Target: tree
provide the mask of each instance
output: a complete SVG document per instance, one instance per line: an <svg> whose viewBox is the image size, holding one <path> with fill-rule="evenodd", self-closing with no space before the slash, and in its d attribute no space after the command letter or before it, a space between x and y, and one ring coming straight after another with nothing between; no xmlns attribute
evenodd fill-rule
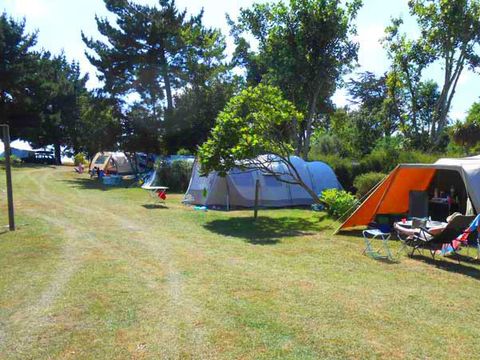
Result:
<svg viewBox="0 0 480 360"><path fill-rule="evenodd" d="M145 106L149 107L156 118L161 112L163 102L165 98L168 112L173 109L173 91L180 89L197 77L205 76L208 71L220 66L224 56L223 52L225 47L224 38L218 30L205 28L202 23L202 12L187 19L186 12L177 10L174 0L159 0L159 8L137 4L127 0L104 0L107 8L117 17L116 26L109 23L107 19L96 18L97 26L100 33L107 38L107 42L87 38L82 32L83 42L93 51L93 55L87 54L88 59L99 71L106 91L114 96L123 95L134 92L140 95Z"/></svg>
<svg viewBox="0 0 480 360"><path fill-rule="evenodd" d="M477 102L472 105L468 112L466 119L463 123L458 121L452 128L451 133L452 138L456 144L462 146L467 154L470 153L471 149L480 146L480 103Z"/></svg>
<svg viewBox="0 0 480 360"><path fill-rule="evenodd" d="M206 93L206 88L214 83L227 69L224 63L225 39L219 30L205 27L202 22L203 12L188 18L185 11L178 11L174 0L159 0L159 7L142 5L126 0L104 0L106 6L116 17L116 23L112 24L106 19L96 18L98 29L107 40L103 41L88 38L82 33L83 40L91 52L87 57L100 73L100 78L104 83L104 93L118 101L117 110L124 128L123 145L128 146L131 150L142 151L146 148L158 150L161 145L171 145L171 138L183 139L178 137L178 128L194 126L182 120L182 124L174 124L180 118L175 115L175 101L188 94ZM139 94L140 100L133 104L125 99L128 94ZM149 135L148 145L139 141L140 134ZM176 139L173 146L186 147L184 143L177 144ZM195 112L195 108L186 110L187 114ZM146 130L146 125L151 126L151 133ZM212 123L214 116L207 122ZM209 105L203 102L207 110ZM151 143L156 138L156 144Z"/></svg>
<svg viewBox="0 0 480 360"><path fill-rule="evenodd" d="M122 130L121 124L116 115L116 103L110 99L106 98L97 92L85 92L80 96L79 101L80 120L75 127L69 128L72 132L69 136L72 146L75 152L84 152L91 157L98 152L117 148L121 138Z"/></svg>
<svg viewBox="0 0 480 360"><path fill-rule="evenodd" d="M306 158L309 151L312 132L322 115L326 114L333 108L330 99L341 81L342 75L349 71L357 57L358 44L351 40L351 35L355 34L354 20L362 1L353 0L342 5L341 0L290 0L287 4L283 2L263 4L254 4L251 9L242 9L237 22L229 20L237 47L234 59L238 65L247 67L247 79L252 85L261 81L280 87L285 95L305 115L305 120L298 128L294 136L296 144L296 153ZM251 35L258 43L258 51L252 51L245 35Z"/></svg>
<svg viewBox="0 0 480 360"><path fill-rule="evenodd" d="M12 136L17 137L19 132L26 122L31 117L28 111L28 100L30 96L30 90L32 79L34 74L35 56L31 48L36 44L37 33L27 34L25 31L25 20L18 22L11 18L5 12L0 15L0 122L9 124L11 128Z"/></svg>
<svg viewBox="0 0 480 360"><path fill-rule="evenodd" d="M162 132L161 123L140 103L134 103L129 109L122 123L122 135L120 143L122 149L128 152L141 152L157 154L161 153L161 140Z"/></svg>
<svg viewBox="0 0 480 360"><path fill-rule="evenodd" d="M360 74L357 80L353 79L348 82L348 88L351 100L354 104L358 105L359 112L362 116L366 116L372 123L372 127L378 128L382 131L382 135L388 137L392 135L398 128L400 122L399 115L398 104L389 101L389 90L387 84L387 74L378 77L374 74L370 72L365 72ZM359 135L363 136L364 134Z"/></svg>
<svg viewBox="0 0 480 360"><path fill-rule="evenodd" d="M407 39L405 34L400 33L401 19L394 19L386 31L385 45L390 57L393 61L392 70L404 85L407 90L410 100L412 123L415 132L417 127L418 103L419 92L421 91L423 71L434 62L441 62L443 71L443 83L435 100L429 132L432 141L436 143L440 142L442 131L448 123L448 115L459 79L465 67L475 70L480 66L480 59L476 48L480 43L480 1L476 0L410 0L408 4L412 16L416 18L420 31L420 38L413 40Z"/></svg>
<svg viewBox="0 0 480 360"><path fill-rule="evenodd" d="M32 143L37 147L43 147L53 144L57 164L61 164L61 146L72 146L71 136L75 134L75 128L80 120L79 97L86 91L85 84L88 79L87 75L81 75L78 63L73 62L69 63L64 54L53 56L46 52L37 56L35 75L30 88L30 108L33 114L39 117L39 123L22 131L22 138Z"/></svg>
<svg viewBox="0 0 480 360"><path fill-rule="evenodd" d="M280 89L269 85L260 84L255 87L249 87L232 98L227 104L225 108L218 116L210 137L205 143L201 145L198 152L200 160L202 173L207 174L212 171L218 171L220 175L225 176L230 169L237 168L248 170L259 170L273 176L278 180L286 183L298 185L305 189L315 202L319 202L318 196L309 186L305 184L290 158L294 151L294 145L288 140L292 132L298 131L297 127L303 122L303 114L297 111L292 103L285 99Z"/></svg>
<svg viewBox="0 0 480 360"><path fill-rule="evenodd" d="M175 96L175 107L170 118L166 120L165 127L165 140L167 149L172 153L176 153L180 149L188 149L192 154L196 151L199 145L206 141L218 115L224 108L230 98L239 91L241 81L237 78L226 78L210 82L205 86L199 86L195 88L190 88Z"/></svg>

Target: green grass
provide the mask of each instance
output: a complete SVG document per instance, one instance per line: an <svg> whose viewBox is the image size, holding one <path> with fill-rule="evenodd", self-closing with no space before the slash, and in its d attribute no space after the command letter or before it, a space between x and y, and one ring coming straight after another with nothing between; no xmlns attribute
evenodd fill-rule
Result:
<svg viewBox="0 0 480 360"><path fill-rule="evenodd" d="M400 263L387 263L373 260L362 255L364 244L360 237L331 235L334 224L323 214L299 209L261 210L259 219L252 221L252 211L202 212L180 205L181 195L169 195L165 206L153 206L147 194L142 189L106 188L66 168L31 167L14 169L15 198L18 232L0 234L0 359L51 359L197 358L243 359L436 358L476 358L480 351L478 319L480 312L480 266L468 260L459 265L442 257L434 263L426 257L402 257ZM0 190L0 223L7 224L5 193Z"/></svg>

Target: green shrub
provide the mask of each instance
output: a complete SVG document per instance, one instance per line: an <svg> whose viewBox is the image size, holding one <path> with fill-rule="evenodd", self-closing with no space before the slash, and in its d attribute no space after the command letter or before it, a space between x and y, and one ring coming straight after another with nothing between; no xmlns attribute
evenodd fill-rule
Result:
<svg viewBox="0 0 480 360"><path fill-rule="evenodd" d="M366 194L377 184L384 179L386 175L383 173L373 172L369 172L357 176L354 181L354 186L357 190L357 198L362 198Z"/></svg>
<svg viewBox="0 0 480 360"><path fill-rule="evenodd" d="M192 152L187 149L183 148L181 148L177 151L177 155L188 156L188 155L192 155Z"/></svg>
<svg viewBox="0 0 480 360"><path fill-rule="evenodd" d="M416 150L412 150L410 151L405 151L400 153L398 158L398 162L401 163L432 163L436 162L439 158L444 157L446 157L444 155L434 154L424 152Z"/></svg>
<svg viewBox="0 0 480 360"><path fill-rule="evenodd" d="M11 165L18 165L22 163L22 159L14 155L11 155L10 158ZM0 162L1 164L5 164L5 157L1 156L3 157L0 157Z"/></svg>
<svg viewBox="0 0 480 360"><path fill-rule="evenodd" d="M348 213L352 213L355 208L357 203L355 196L343 190L333 189L327 189L322 192L320 199L324 204L329 215L337 219Z"/></svg>
<svg viewBox="0 0 480 360"><path fill-rule="evenodd" d="M189 182L191 175L193 167L193 163L189 161L181 160L176 160L170 163L164 161L160 161L157 165L157 181L159 185L165 186L169 187L169 190L175 192L184 192L188 187Z"/></svg>
<svg viewBox="0 0 480 360"><path fill-rule="evenodd" d="M360 162L361 173L374 172L379 172L388 173L394 169L398 164L405 163L432 163L439 159L442 156L427 153L416 150L397 150L393 148L389 149L382 148L384 149L376 149L371 153L363 158Z"/></svg>
<svg viewBox="0 0 480 360"><path fill-rule="evenodd" d="M74 165L77 166L81 164L86 164L86 158L84 153L76 153L74 157Z"/></svg>

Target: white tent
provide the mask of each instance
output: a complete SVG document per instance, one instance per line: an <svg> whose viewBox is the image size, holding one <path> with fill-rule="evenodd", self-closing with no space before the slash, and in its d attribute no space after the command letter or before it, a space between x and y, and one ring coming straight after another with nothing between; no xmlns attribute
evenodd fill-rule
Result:
<svg viewBox="0 0 480 360"><path fill-rule="evenodd" d="M224 178L214 171L205 177L200 176L200 165L195 161L189 186L185 196L185 201L193 204L210 206L229 207L254 207L256 179L259 179L259 205L266 207L280 207L304 205L309 205L314 202L306 191L298 185L294 185L279 181L273 176L258 170L248 170L232 169ZM320 194L323 190L331 188L342 188L333 171L327 164L320 162L306 162L298 157L291 157L290 159L303 180L315 193ZM270 166L278 167L279 173L284 165L278 162L273 162Z"/></svg>
<svg viewBox="0 0 480 360"><path fill-rule="evenodd" d="M98 152L94 157L91 162L89 167L89 171L92 171L92 169L97 168L106 172L111 173L122 175L131 174L135 172L133 167L129 159L124 152Z"/></svg>

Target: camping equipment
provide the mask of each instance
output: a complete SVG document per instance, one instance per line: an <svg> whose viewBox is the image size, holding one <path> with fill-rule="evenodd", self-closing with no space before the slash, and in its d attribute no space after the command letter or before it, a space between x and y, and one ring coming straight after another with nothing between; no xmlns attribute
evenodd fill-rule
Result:
<svg viewBox="0 0 480 360"><path fill-rule="evenodd" d="M388 246L388 241L391 235L390 233L385 233L379 229L369 229L362 232L363 236L366 246L362 253L372 258L377 259L387 259L392 260L393 258L390 250ZM380 254L380 249L374 250L372 243L372 239L373 240L377 238L381 238L383 247L385 255Z"/></svg>
<svg viewBox="0 0 480 360"><path fill-rule="evenodd" d="M158 200L164 201L166 198L166 192L168 189L168 187L155 185L156 176L156 172L155 171L151 171L145 178L144 182L141 187L142 189L146 190L153 199Z"/></svg>
<svg viewBox="0 0 480 360"><path fill-rule="evenodd" d="M450 245L449 249L456 254L457 247L454 244L454 240L458 239L458 234L462 233L467 228L474 218L473 216L467 216L459 215L452 219L447 225L443 231L438 234L433 234L426 228L421 228L418 234L413 237L407 245L412 247L412 251L410 255L413 255L416 250L425 249L429 250L434 260L436 254L441 253L445 253L444 249L445 245Z"/></svg>

